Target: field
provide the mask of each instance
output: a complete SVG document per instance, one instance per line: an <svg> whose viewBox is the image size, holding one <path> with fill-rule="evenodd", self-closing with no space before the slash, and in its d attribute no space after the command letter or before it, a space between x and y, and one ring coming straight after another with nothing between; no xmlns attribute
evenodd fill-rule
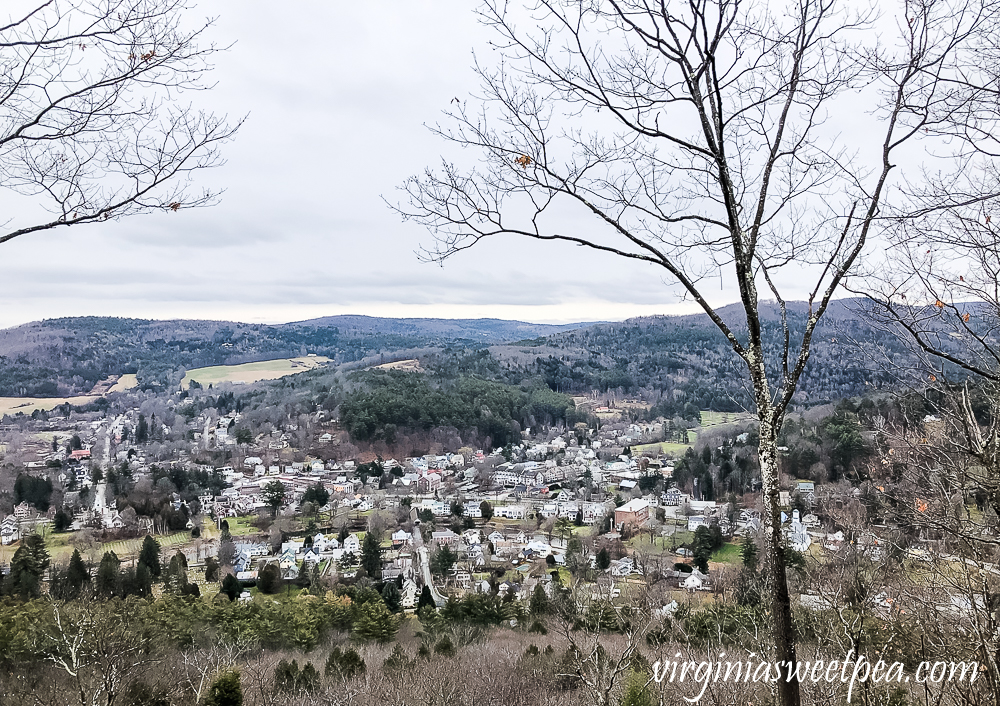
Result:
<svg viewBox="0 0 1000 706"><path fill-rule="evenodd" d="M122 392L137 386L138 385L137 376L134 374L125 374L120 376L116 383L109 389L109 392Z"/></svg>
<svg viewBox="0 0 1000 706"><path fill-rule="evenodd" d="M745 412L725 412L703 411L700 413L701 419L701 425L703 428L738 422L746 421L750 419L751 415Z"/></svg>
<svg viewBox="0 0 1000 706"><path fill-rule="evenodd" d="M263 380L270 380L314 369L327 363L331 359L321 356L311 356L307 357L287 358L228 366L214 366L191 370L187 372L181 383L182 387L186 389L193 380L204 386L226 382L235 383L251 383Z"/></svg>
<svg viewBox="0 0 1000 706"><path fill-rule="evenodd" d="M0 397L0 416L7 414L15 415L19 412L29 415L36 409L48 411L67 402L75 406L81 406L97 400L97 396L88 395L69 397L35 398L9 397Z"/></svg>
<svg viewBox="0 0 1000 706"><path fill-rule="evenodd" d="M648 452L662 454L671 457L678 457L684 454L690 445L673 442L659 442L632 446L631 449L635 454L642 454Z"/></svg>
<svg viewBox="0 0 1000 706"><path fill-rule="evenodd" d="M119 540L94 545L92 552L81 548L81 553L85 555L85 559L99 558L106 551L114 551L120 559L124 560L138 556L144 537ZM41 533L45 540L46 548L54 564L60 565L68 562L75 548L69 540L74 537L74 533L58 534L47 530ZM169 557L174 551L167 552L168 548L175 550L181 546L191 542L190 532L181 531L166 535L156 535L155 539L159 542L165 556ZM9 564L20 543L0 547L0 563ZM93 557L87 557L91 553Z"/></svg>
<svg viewBox="0 0 1000 706"><path fill-rule="evenodd" d="M418 360L414 359L410 359L406 360L398 361L373 366L374 369L390 369L401 370L407 372L422 372L423 370Z"/></svg>

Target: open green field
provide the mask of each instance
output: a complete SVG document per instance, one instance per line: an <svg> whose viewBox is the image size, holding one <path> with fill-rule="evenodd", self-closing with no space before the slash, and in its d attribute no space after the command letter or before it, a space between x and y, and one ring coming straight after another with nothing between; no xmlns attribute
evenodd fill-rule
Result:
<svg viewBox="0 0 1000 706"><path fill-rule="evenodd" d="M742 562L742 558L740 554L740 545L732 543L726 543L712 554L709 560L712 562L734 565L738 565Z"/></svg>
<svg viewBox="0 0 1000 706"><path fill-rule="evenodd" d="M145 537L139 537L130 539L111 542L103 544L105 551L113 551L120 558L139 555ZM173 547L177 547L190 541L190 532L183 531L168 535L158 535L154 537L161 546L161 556L170 556L164 550Z"/></svg>
<svg viewBox="0 0 1000 706"><path fill-rule="evenodd" d="M57 565L67 564L75 548L69 541L75 533L54 533L49 530L42 533L45 540L46 549L49 553L52 562ZM106 551L113 551L122 560L138 555L145 537L139 537L125 540L119 540L96 545L97 550L94 555L100 557ZM191 541L190 532L182 531L167 535L156 535L155 539L160 543L162 551L175 547L179 547ZM8 564L21 543L0 547L0 563ZM81 554L87 554L85 550L81 548Z"/></svg>
<svg viewBox="0 0 1000 706"><path fill-rule="evenodd" d="M690 429L687 434L691 444L685 444L674 442L663 442L631 446L632 451L639 454L648 453L660 454L675 458L682 456L686 451L697 442L697 429ZM750 420L751 416L744 412L720 412L704 410L700 412L701 429Z"/></svg>
<svg viewBox="0 0 1000 706"><path fill-rule="evenodd" d="M691 445L672 442L658 442L660 443L643 444L630 447L634 453L642 454L645 453L656 453L666 455L672 457L678 457L684 454Z"/></svg>
<svg viewBox="0 0 1000 706"><path fill-rule="evenodd" d="M193 380L204 386L226 382L252 383L262 380L271 380L317 368L329 362L329 358L322 356L310 356L306 357L287 358L236 365L211 366L187 371L180 384L185 390Z"/></svg>
<svg viewBox="0 0 1000 706"><path fill-rule="evenodd" d="M745 412L727 412L701 411L701 427L708 427L750 420L751 416Z"/></svg>

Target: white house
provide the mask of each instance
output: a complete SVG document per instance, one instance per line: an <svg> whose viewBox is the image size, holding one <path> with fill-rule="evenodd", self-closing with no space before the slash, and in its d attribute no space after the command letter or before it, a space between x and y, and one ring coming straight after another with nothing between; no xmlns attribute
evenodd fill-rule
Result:
<svg viewBox="0 0 1000 706"><path fill-rule="evenodd" d="M412 543L412 533L400 529L391 535L392 546L396 548L408 546Z"/></svg>
<svg viewBox="0 0 1000 706"><path fill-rule="evenodd" d="M361 543L356 534L351 534L344 540L343 547L344 551L348 553L359 554L361 549Z"/></svg>
<svg viewBox="0 0 1000 706"><path fill-rule="evenodd" d="M704 526L708 526L708 522L705 516L699 515L693 515L688 518L688 531L693 532L699 527Z"/></svg>
<svg viewBox="0 0 1000 706"><path fill-rule="evenodd" d="M694 569L687 577L680 582L680 588L690 591L701 590L705 590L707 585L708 577L700 572L698 569Z"/></svg>
<svg viewBox="0 0 1000 706"><path fill-rule="evenodd" d="M420 590L412 579L404 579L403 586L401 593L401 606L405 609L412 609L416 607L419 600Z"/></svg>
<svg viewBox="0 0 1000 706"><path fill-rule="evenodd" d="M0 524L0 544L7 545L12 544L20 539L20 531L19 524L16 517L12 515L6 517Z"/></svg>

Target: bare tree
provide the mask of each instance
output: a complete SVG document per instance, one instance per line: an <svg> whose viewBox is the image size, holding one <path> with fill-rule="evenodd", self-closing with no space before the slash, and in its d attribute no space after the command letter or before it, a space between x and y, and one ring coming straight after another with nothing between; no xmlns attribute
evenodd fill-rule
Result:
<svg viewBox="0 0 1000 706"><path fill-rule="evenodd" d="M36 623L32 637L34 650L59 671L65 673L73 685L80 706L111 706L131 680L145 674L162 661L162 655L151 635L137 628L137 603L128 601L101 602L88 600L72 603L51 602L52 619Z"/></svg>
<svg viewBox="0 0 1000 706"><path fill-rule="evenodd" d="M20 208L7 210L19 214L0 223L0 244L22 235L65 226L112 220L135 214L211 205L218 193L190 189L194 172L220 164L219 145L232 137L237 128L223 118L196 109L185 99L190 93L211 87L205 80L216 46L203 43L211 21L191 27L186 16L187 0L85 0L81 2L46 0L25 11L0 17L0 194Z"/></svg>
<svg viewBox="0 0 1000 706"><path fill-rule="evenodd" d="M937 145L964 127L958 117L971 99L959 88L965 64L974 61L974 50L997 25L997 8L990 2L901 2L890 20L832 0L802 0L785 4L695 0L679 4L638 0L539 0L525 11L502 0L485 0L479 14L496 35L497 67L477 63L483 92L473 107L459 101L449 125L432 128L443 139L481 155L481 164L464 167L448 161L405 183L408 202L395 207L403 217L430 228L436 241L422 255L438 263L492 236L516 236L571 244L660 268L717 326L745 367L748 391L760 428L759 455L776 662L786 664L779 688L780 704L799 704L794 641L780 527L776 439L808 358L816 327L842 282L857 264L884 211L912 207L912 198L893 206L894 184L919 183L925 174L911 157L926 139ZM736 282L741 315L726 319L711 303L704 287L711 277ZM761 296L776 299L781 323L769 323L761 314ZM786 293L806 292L805 305L786 306ZM951 154L940 160L942 169L955 169ZM768 335L780 342L776 351L766 345Z"/></svg>

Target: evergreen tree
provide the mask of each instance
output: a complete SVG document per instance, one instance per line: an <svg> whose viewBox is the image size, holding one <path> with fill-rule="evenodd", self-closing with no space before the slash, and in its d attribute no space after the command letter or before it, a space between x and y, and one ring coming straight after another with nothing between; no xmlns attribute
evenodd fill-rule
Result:
<svg viewBox="0 0 1000 706"><path fill-rule="evenodd" d="M489 521L494 516L494 511L492 505L487 501L485 500L480 503L480 510L482 518L484 522Z"/></svg>
<svg viewBox="0 0 1000 706"><path fill-rule="evenodd" d="M119 590L120 576L120 561L114 552L108 551L103 556L97 571L95 586L95 590L98 596L106 598L117 594Z"/></svg>
<svg viewBox="0 0 1000 706"><path fill-rule="evenodd" d="M380 642L389 642L395 637L399 624L397 617L389 611L384 602L380 601L370 601L360 606L353 628L353 634L356 639L363 640L370 640Z"/></svg>
<svg viewBox="0 0 1000 706"><path fill-rule="evenodd" d="M372 581L380 581L382 567L380 542L377 536L372 532L368 532L365 536L362 546L361 566Z"/></svg>
<svg viewBox="0 0 1000 706"><path fill-rule="evenodd" d="M145 566L153 579L159 578L161 574L160 553L160 544L151 536L146 534L138 559L138 564Z"/></svg>
<svg viewBox="0 0 1000 706"><path fill-rule="evenodd" d="M445 576L450 572L457 559L456 553L446 544L442 544L438 550L430 559L430 569L433 574L440 576Z"/></svg>
<svg viewBox="0 0 1000 706"><path fill-rule="evenodd" d="M699 526L695 532L692 546L693 558L693 564L701 571L707 573L708 569L708 561L714 551L721 546L722 542L721 532L716 524L712 529L705 526Z"/></svg>
<svg viewBox="0 0 1000 706"><path fill-rule="evenodd" d="M187 579L187 561L185 555L178 550L170 560L164 579L165 589L172 593L181 594L186 590L188 582Z"/></svg>
<svg viewBox="0 0 1000 706"><path fill-rule="evenodd" d="M385 583L381 593L382 598L388 609L394 613L398 613L401 609L401 594L395 582L389 581Z"/></svg>
<svg viewBox="0 0 1000 706"><path fill-rule="evenodd" d="M756 573L758 564L758 550L751 536L747 533L743 538L740 549L740 552L744 568L751 573Z"/></svg>
<svg viewBox="0 0 1000 706"><path fill-rule="evenodd" d="M610 567L611 560L610 555L606 547L602 547L598 552L596 558L596 565L599 570L604 571Z"/></svg>
<svg viewBox="0 0 1000 706"><path fill-rule="evenodd" d="M66 586L73 597L79 596L85 587L89 587L91 579L90 573L83 560L78 549L75 549L66 571L65 580Z"/></svg>
<svg viewBox="0 0 1000 706"><path fill-rule="evenodd" d="M135 570L135 593L142 597L150 597L151 591L153 580L152 572L146 564L139 562Z"/></svg>
<svg viewBox="0 0 1000 706"><path fill-rule="evenodd" d="M218 561L221 566L226 567L233 567L236 557L236 547L229 529L228 522L223 520L218 555Z"/></svg>
<svg viewBox="0 0 1000 706"><path fill-rule="evenodd" d="M529 603L529 612L533 615L545 615L549 610L549 600L544 590L543 586L539 583L535 587Z"/></svg>
<svg viewBox="0 0 1000 706"><path fill-rule="evenodd" d="M656 703L649 687L649 677L644 673L633 669L628 676L621 700L621 706L654 706Z"/></svg>
<svg viewBox="0 0 1000 706"><path fill-rule="evenodd" d="M218 581L219 571L219 564L213 557L209 557L206 561L205 568L205 580L208 582L214 582Z"/></svg>
<svg viewBox="0 0 1000 706"><path fill-rule="evenodd" d="M21 545L14 554L10 567L10 572L3 586L5 594L15 596L25 600L39 596L41 592L41 580L50 563L49 555L45 547L43 538L38 535L32 534L22 540Z"/></svg>
<svg viewBox="0 0 1000 706"><path fill-rule="evenodd" d="M57 532L64 532L72 526L73 519L72 514L67 511L64 507L60 507L56 512L53 521L53 529Z"/></svg>
<svg viewBox="0 0 1000 706"><path fill-rule="evenodd" d="M419 597L417 609L419 614L420 609L424 608L425 606L435 610L436 606L431 590L429 586L424 585L422 589Z"/></svg>
<svg viewBox="0 0 1000 706"><path fill-rule="evenodd" d="M343 679L350 679L365 672L366 666L364 661L356 650L351 648L345 650L335 647L330 653L325 666L325 676Z"/></svg>
<svg viewBox="0 0 1000 706"><path fill-rule="evenodd" d="M283 586L280 568L277 564L269 563L259 572L258 579L258 587L261 592L267 594L274 594L279 592Z"/></svg>
<svg viewBox="0 0 1000 706"><path fill-rule="evenodd" d="M148 439L148 435L149 429L147 421L144 415L140 413L138 419L135 435L135 439L137 444L145 443Z"/></svg>
<svg viewBox="0 0 1000 706"><path fill-rule="evenodd" d="M281 481L273 480L263 486L262 491L262 495L265 502L272 510L272 514L276 517L278 509L280 508L286 497L286 490Z"/></svg>
<svg viewBox="0 0 1000 706"><path fill-rule="evenodd" d="M227 596L230 601L234 601L238 598L242 591L241 585L233 573L229 573L222 582L221 586L220 593Z"/></svg>

